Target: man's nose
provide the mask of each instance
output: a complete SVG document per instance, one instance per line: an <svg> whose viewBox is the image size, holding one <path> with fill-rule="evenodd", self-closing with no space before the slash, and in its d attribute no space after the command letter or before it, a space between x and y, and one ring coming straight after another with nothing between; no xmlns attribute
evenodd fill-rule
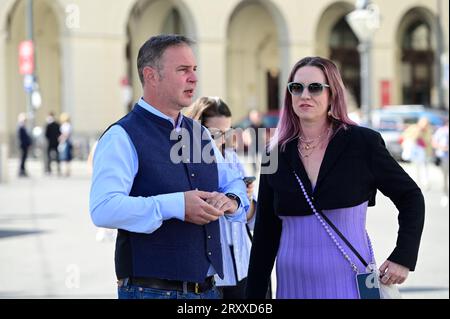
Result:
<svg viewBox="0 0 450 319"><path fill-rule="evenodd" d="M196 83L198 80L197 75L195 71L192 71L188 79L189 83L190 82Z"/></svg>

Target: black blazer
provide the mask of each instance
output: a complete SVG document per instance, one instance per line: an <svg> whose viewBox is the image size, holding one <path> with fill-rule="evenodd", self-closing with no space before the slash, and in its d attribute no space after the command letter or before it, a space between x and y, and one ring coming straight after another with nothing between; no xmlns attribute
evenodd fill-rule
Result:
<svg viewBox="0 0 450 319"><path fill-rule="evenodd" d="M399 229L396 247L388 259L407 267L413 272L415 268L424 221L425 205L422 193L418 186L390 155L380 134L370 129L356 126L349 126L345 129L340 129L330 141L323 158L314 192L297 150L298 138L288 142L284 151L278 150L278 168L274 174L261 175L260 180L256 220L249 269L247 288L248 296L252 298L264 298L271 272L278 249L281 232L281 220L277 216L300 216L313 214L293 173L293 169L302 181L317 210L325 210L352 207L368 201L370 206L375 205L375 196L377 189L392 200L399 212Z"/></svg>
<svg viewBox="0 0 450 319"><path fill-rule="evenodd" d="M32 145L32 140L25 127L26 126L20 126L18 129L19 145L22 150L25 150Z"/></svg>

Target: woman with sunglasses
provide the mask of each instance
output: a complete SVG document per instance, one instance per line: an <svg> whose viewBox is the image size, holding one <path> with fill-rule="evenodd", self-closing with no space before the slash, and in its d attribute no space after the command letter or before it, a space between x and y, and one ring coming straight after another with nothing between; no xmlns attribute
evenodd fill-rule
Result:
<svg viewBox="0 0 450 319"><path fill-rule="evenodd" d="M264 174L264 163L261 169L257 211L247 287L247 298L263 298L276 257L277 298L285 299L290 298L332 299L359 298L362 292L358 287L356 277L357 273L372 273L366 266L372 264L374 278L380 278L383 284L401 284L415 268L424 220L424 198L418 186L390 155L380 134L370 129L358 126L348 118L344 86L337 67L332 61L319 57L307 57L297 62L291 71L285 93L285 100L277 130L270 144L268 153L278 152L278 167L274 173ZM399 228L397 242L393 244L393 251L381 265L378 275L369 237L365 226L367 207L375 205L375 196L377 189L392 200L398 210Z"/></svg>
<svg viewBox="0 0 450 319"><path fill-rule="evenodd" d="M247 214L247 224L230 222L224 218L219 218L221 235L224 278L220 279L217 275L215 276L216 284L222 292L224 299L243 299L245 296L245 291L251 245L250 230L253 230L256 203L253 192L254 187L253 182L246 184L248 197L251 204ZM208 129L218 148L224 157L226 165L230 165L231 169L239 170L243 179L245 175L245 170L233 148L228 147L226 141L232 140L231 121L231 112L226 103L217 97L202 97L193 103L189 108L186 115L198 121Z"/></svg>

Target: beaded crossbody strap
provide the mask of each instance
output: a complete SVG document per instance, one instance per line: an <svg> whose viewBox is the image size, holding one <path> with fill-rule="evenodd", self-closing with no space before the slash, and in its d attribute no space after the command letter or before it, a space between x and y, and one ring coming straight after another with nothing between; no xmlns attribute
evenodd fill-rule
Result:
<svg viewBox="0 0 450 319"><path fill-rule="evenodd" d="M337 247L343 256L350 264L354 272L358 274L358 269L356 265L351 258L346 252L342 246L337 240L333 233L331 232L330 227L334 228L333 229L358 258L366 268L375 264L373 250L371 242L366 230L366 234L369 246L372 261L371 265L366 262L352 245L348 241L330 220L320 211L318 212L315 208L312 202L307 193L303 184L298 176L294 170L293 172L297 180L304 195L306 200L314 213L314 214Z"/></svg>

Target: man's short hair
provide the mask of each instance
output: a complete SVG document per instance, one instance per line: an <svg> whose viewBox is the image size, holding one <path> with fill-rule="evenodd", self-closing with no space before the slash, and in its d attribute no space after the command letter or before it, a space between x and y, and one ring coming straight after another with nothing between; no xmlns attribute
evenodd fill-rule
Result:
<svg viewBox="0 0 450 319"><path fill-rule="evenodd" d="M192 46L196 42L184 36L175 34L164 34L160 35L154 36L147 40L141 47L138 54L137 61L137 67L140 80L143 86L144 83L143 74L143 69L145 66L149 66L158 70L158 72L161 70L160 63L161 58L163 54L168 47L184 45Z"/></svg>

